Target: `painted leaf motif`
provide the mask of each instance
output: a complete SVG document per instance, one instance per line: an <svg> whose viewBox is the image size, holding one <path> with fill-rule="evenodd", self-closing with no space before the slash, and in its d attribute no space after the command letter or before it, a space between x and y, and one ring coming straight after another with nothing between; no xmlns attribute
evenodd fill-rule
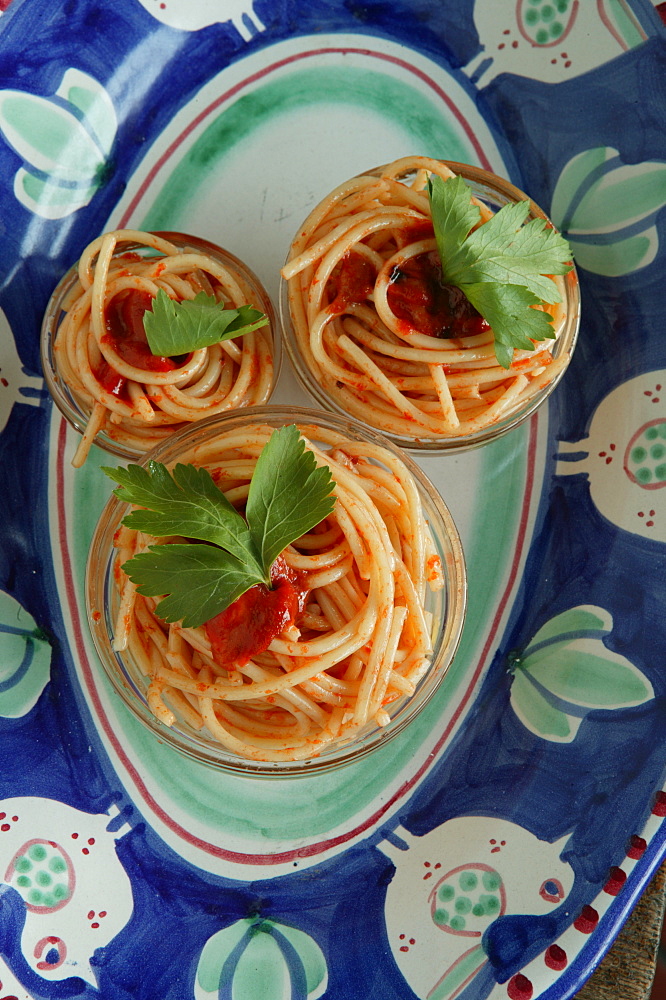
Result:
<svg viewBox="0 0 666 1000"><path fill-rule="evenodd" d="M573 705L593 709L613 709L638 705L655 697L652 686L645 676L624 657L609 650L597 639L579 639L567 643L563 646L555 644L542 648L523 660L524 671L554 696Z"/></svg>
<svg viewBox="0 0 666 1000"><path fill-rule="evenodd" d="M56 94L78 110L96 138L102 151L108 156L114 140L117 129L117 119L114 106L105 88L91 76L75 68L69 68L65 73Z"/></svg>
<svg viewBox="0 0 666 1000"><path fill-rule="evenodd" d="M49 100L39 96L14 90L2 90L0 94L0 129L9 143L27 164L55 179L60 179L73 183L90 183L104 162L103 154L82 123L72 112Z"/></svg>
<svg viewBox="0 0 666 1000"><path fill-rule="evenodd" d="M51 647L36 625L35 621L12 596L0 591L0 716L7 718L18 718L27 714L34 706L49 680L51 656Z"/></svg>
<svg viewBox="0 0 666 1000"><path fill-rule="evenodd" d="M610 147L595 147L573 157L563 169L557 182L551 202L551 219L570 240L577 264L596 273L612 277L630 273L651 263L658 249L658 238L654 223L658 212L666 201L666 162L648 161L635 164L623 164L617 151Z"/></svg>
<svg viewBox="0 0 666 1000"><path fill-rule="evenodd" d="M582 243L574 239L569 240L577 264L588 271L608 277L618 277L635 271L652 263L658 251L658 237L656 227L652 226L641 234L608 244Z"/></svg>
<svg viewBox="0 0 666 1000"><path fill-rule="evenodd" d="M569 609L546 622L537 632L516 664L510 694L510 703L516 715L528 730L545 739L555 742L570 742L575 738L582 720L591 709L615 710L639 705L653 698L654 692L650 681L629 660L606 647L602 639L612 630L612 617L603 609L589 604Z"/></svg>
<svg viewBox="0 0 666 1000"><path fill-rule="evenodd" d="M279 928L279 935L285 938L291 945L299 956L303 966L306 982L306 988L308 1000L317 1000L325 991L327 986L328 972L325 958L321 949L310 935L296 928L280 923Z"/></svg>
<svg viewBox="0 0 666 1000"><path fill-rule="evenodd" d="M203 995L197 991L197 996L217 996L222 968L227 957L235 951L253 923L252 919L240 920L221 930L208 939L201 953L197 969L197 986L204 990Z"/></svg>
<svg viewBox="0 0 666 1000"><path fill-rule="evenodd" d="M44 218L51 219L62 219L89 203L96 190L96 185L86 188L73 188L50 182L20 167L15 176L14 185L14 194L25 207Z"/></svg>
<svg viewBox="0 0 666 1000"><path fill-rule="evenodd" d="M327 966L323 953L314 940L305 932L274 921L257 918L248 918L236 922L212 936L206 943L200 957L196 975L195 996L198 1000L216 1000L223 996L235 1000L317 1000L327 987Z"/></svg>
<svg viewBox="0 0 666 1000"><path fill-rule="evenodd" d="M583 186L588 176L600 168L603 163L617 155L617 151L608 147L594 147L584 151L570 159L561 172L552 195L550 215L555 224L561 229L568 229L570 221L568 212L576 194Z"/></svg>
<svg viewBox="0 0 666 1000"><path fill-rule="evenodd" d="M554 706L541 694L521 670L514 677L511 689L510 702L514 712L525 727L536 735L552 742L568 743L574 740L582 721L580 717L570 716Z"/></svg>
<svg viewBox="0 0 666 1000"><path fill-rule="evenodd" d="M24 162L14 177L14 193L19 202L34 213L48 219L62 219L88 204L101 182L103 170L117 131L117 118L113 104L106 90L91 76L73 67L65 71L54 98L50 99L21 91L0 90L0 131Z"/></svg>
<svg viewBox="0 0 666 1000"><path fill-rule="evenodd" d="M291 979L290 971L282 956L278 944L269 934L257 933L251 937L246 947L241 954L234 969L231 994L233 1000L286 1000L292 996ZM302 988L299 995L304 996Z"/></svg>
<svg viewBox="0 0 666 1000"><path fill-rule="evenodd" d="M651 217L666 202L666 163L644 162L633 165L618 165L608 170L595 180L580 200L568 223L568 232L574 237L582 233L600 233L617 231L628 225Z"/></svg>
<svg viewBox="0 0 666 1000"><path fill-rule="evenodd" d="M597 634L610 632L612 627L612 619L609 613L600 607L589 605L581 605L573 608L559 614L548 620L537 632L524 652L523 658L528 657L534 648L545 642L561 641L563 636L572 635L580 636L590 632Z"/></svg>

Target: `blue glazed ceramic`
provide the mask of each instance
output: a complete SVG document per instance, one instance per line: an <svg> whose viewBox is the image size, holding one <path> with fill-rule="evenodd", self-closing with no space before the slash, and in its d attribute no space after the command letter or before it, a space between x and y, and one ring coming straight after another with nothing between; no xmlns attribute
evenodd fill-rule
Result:
<svg viewBox="0 0 666 1000"><path fill-rule="evenodd" d="M666 41L662 5L645 0L496 0L413 0L308 4L298 0L64 0L5 0L0 18L0 833L0 983L18 997L186 998L380 1000L570 997L600 959L665 853L666 349L662 333L666 174ZM70 464L77 440L44 389L39 350L41 319L54 286L96 234L118 227L190 232L223 246L249 264L274 298L288 245L301 220L333 186L361 170L412 153L472 163L507 177L540 205L571 241L579 271L583 309L577 353L547 406L510 434L472 453L418 459L452 510L466 550L470 603L460 651L438 694L408 729L370 759L316 779L250 782L185 761L142 729L106 684L87 629L82 578L94 526L108 495L101 450L76 472ZM282 370L274 402L308 403L290 370Z"/></svg>

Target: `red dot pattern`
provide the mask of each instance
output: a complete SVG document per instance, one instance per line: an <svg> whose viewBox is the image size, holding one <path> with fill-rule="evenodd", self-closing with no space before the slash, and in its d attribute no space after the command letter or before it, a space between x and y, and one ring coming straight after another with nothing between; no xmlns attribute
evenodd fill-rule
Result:
<svg viewBox="0 0 666 1000"><path fill-rule="evenodd" d="M561 971L566 967L568 960L566 953L558 944L552 944L546 951L544 959L547 967L556 971Z"/></svg>
<svg viewBox="0 0 666 1000"><path fill-rule="evenodd" d="M531 1000L533 988L531 983L522 973L511 978L507 986L507 994L510 1000ZM590 934L598 926L599 914L591 905L585 905L573 924L574 928L582 934ZM546 966L554 971L562 971L567 965L569 960L565 951L560 945L552 943L543 954L543 959ZM627 878L626 872L618 866L612 866L609 872L609 876L603 891L615 897L622 890ZM636 833L630 838L626 853L627 859L638 860L643 856L647 848L647 841ZM655 816L666 816L666 791L660 790L656 794L652 812Z"/></svg>
<svg viewBox="0 0 666 1000"><path fill-rule="evenodd" d="M613 866L610 871L608 880L603 891L610 895L615 896L620 892L626 880L626 873L621 869L619 867Z"/></svg>
<svg viewBox="0 0 666 1000"><path fill-rule="evenodd" d="M507 985L507 994L510 1000L531 1000L533 993L533 986L529 979L520 972L510 979Z"/></svg>
<svg viewBox="0 0 666 1000"><path fill-rule="evenodd" d="M652 814L662 817L666 816L666 792L660 790L655 797L655 802L652 808Z"/></svg>
<svg viewBox="0 0 666 1000"><path fill-rule="evenodd" d="M591 906L585 904L579 916L574 922L574 927L582 933L587 934L591 933L597 925L599 918L598 912Z"/></svg>
<svg viewBox="0 0 666 1000"><path fill-rule="evenodd" d="M647 842L641 837L636 835L632 835L629 848L627 852L627 857L636 860L641 858L647 847Z"/></svg>

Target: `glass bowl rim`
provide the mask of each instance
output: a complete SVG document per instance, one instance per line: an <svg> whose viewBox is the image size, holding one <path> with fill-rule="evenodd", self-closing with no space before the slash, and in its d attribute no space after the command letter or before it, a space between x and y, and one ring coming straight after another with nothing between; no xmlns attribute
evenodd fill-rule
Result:
<svg viewBox="0 0 666 1000"><path fill-rule="evenodd" d="M113 572L113 534L129 505L111 495L99 518L91 542L86 566L84 590L87 619L94 646L105 675L127 708L163 742L192 759L224 772L253 777L299 777L333 770L365 757L397 735L419 714L438 689L453 661L462 635L467 603L467 576L461 540L448 506L423 471L411 458L380 434L354 420L306 407L269 404L207 418L174 434L144 456L139 464L146 465L150 460L173 462L178 460L177 452L183 440L196 437L204 440L233 425L275 421L276 427L295 422L316 425L320 423L349 435L350 431L397 454L414 477L436 544L450 557L442 560L445 582L442 619L438 626L431 666L417 685L416 692L401 704L396 717L384 728L376 726L367 734L341 744L331 743L331 750L304 760L273 762L249 760L234 755L210 739L198 743L195 735L182 738L177 730L170 729L154 716L146 703L144 693L131 692L122 656L112 650L107 607L104 600Z"/></svg>
<svg viewBox="0 0 666 1000"><path fill-rule="evenodd" d="M79 258L63 274L51 293L42 320L40 332L40 357L44 377L51 399L67 422L80 434L84 434L90 414L79 406L69 388L59 376L53 353L55 336L60 318L61 308L60 304L76 281ZM253 269L232 252L203 237L174 230L146 230L146 232L186 247L188 243L199 244L212 256L217 255L225 266L231 265L239 270L254 288L259 296L270 322L273 363L273 375L270 399L275 392L281 371L283 358L281 328L278 311L264 284ZM94 439L94 444L108 453L127 460L139 460L151 449L143 450L116 441L101 430ZM129 239L120 241L118 254L141 248L145 245ZM192 420L191 424L200 423Z"/></svg>
<svg viewBox="0 0 666 1000"><path fill-rule="evenodd" d="M409 436L376 427L359 416L354 417L359 423L372 428L405 451L424 455L442 455L462 452L476 448L499 438L524 422L548 399L566 372L576 346L580 327L580 285L576 266L574 261L571 269L563 278L567 307L566 319L561 334L554 343L554 356L568 355L565 365L550 382L516 409L510 409L507 414L489 426L467 435L434 438ZM284 347L299 384L312 399L327 412L345 416L347 411L320 383L308 369L293 330L288 299L288 281L280 274L278 297L278 309ZM547 215L534 200L510 181L483 168L457 161L438 159L436 161L487 191L489 196L498 193L509 203L528 200L530 207L530 218L541 218L556 229ZM378 175L392 164L388 163L359 172L349 179ZM304 228L321 203L322 198L300 224L295 235ZM413 168L395 175L399 178L413 173ZM291 259L291 242L284 263Z"/></svg>

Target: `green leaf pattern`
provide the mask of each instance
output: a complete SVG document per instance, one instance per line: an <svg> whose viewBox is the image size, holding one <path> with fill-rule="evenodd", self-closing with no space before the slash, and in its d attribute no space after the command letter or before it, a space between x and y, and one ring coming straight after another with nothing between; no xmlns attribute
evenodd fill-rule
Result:
<svg viewBox="0 0 666 1000"><path fill-rule="evenodd" d="M249 917L238 921L214 934L205 944L199 959L196 975L195 1000L216 1000L223 995L234 1000L292 1000L297 997L303 1000L317 1000L326 990L328 977L327 964L322 950L310 935L301 930L278 922L257 917Z"/></svg>
<svg viewBox="0 0 666 1000"><path fill-rule="evenodd" d="M79 112L106 157L108 157L115 138L117 123L114 106L106 90L87 74L73 68L68 68L55 95L66 101Z"/></svg>
<svg viewBox="0 0 666 1000"><path fill-rule="evenodd" d="M612 619L604 609L592 606L578 606L552 618L537 632L519 659L515 661L510 699L511 707L524 726L534 734L552 742L568 743L574 741L584 716L591 710L617 710L636 706L652 699L655 695L650 681L629 660L607 648L602 639L612 630Z"/></svg>
<svg viewBox="0 0 666 1000"><path fill-rule="evenodd" d="M48 98L22 91L10 89L0 90L0 133L24 162L15 175L14 195L29 211L48 219L62 219L89 203L102 181L117 128L117 119L113 105L107 92L93 77L74 68L68 68L53 98Z"/></svg>
<svg viewBox="0 0 666 1000"><path fill-rule="evenodd" d="M626 164L621 161L618 151L610 147L594 147L578 154L567 163L560 174L552 197L550 214L553 222L569 239L577 265L595 273L610 277L621 276L648 266L655 259L658 248L658 236L655 222L658 213L666 202L666 163L657 161Z"/></svg>
<svg viewBox="0 0 666 1000"><path fill-rule="evenodd" d="M51 652L50 644L33 619L13 597L0 590L0 716L6 718L19 718L25 716L34 706L49 680L50 674Z"/></svg>
<svg viewBox="0 0 666 1000"><path fill-rule="evenodd" d="M582 719L570 715L551 705L544 695L532 684L526 673L518 672L513 679L511 691L511 705L515 713L525 727L534 734L552 742L571 742L577 734Z"/></svg>

